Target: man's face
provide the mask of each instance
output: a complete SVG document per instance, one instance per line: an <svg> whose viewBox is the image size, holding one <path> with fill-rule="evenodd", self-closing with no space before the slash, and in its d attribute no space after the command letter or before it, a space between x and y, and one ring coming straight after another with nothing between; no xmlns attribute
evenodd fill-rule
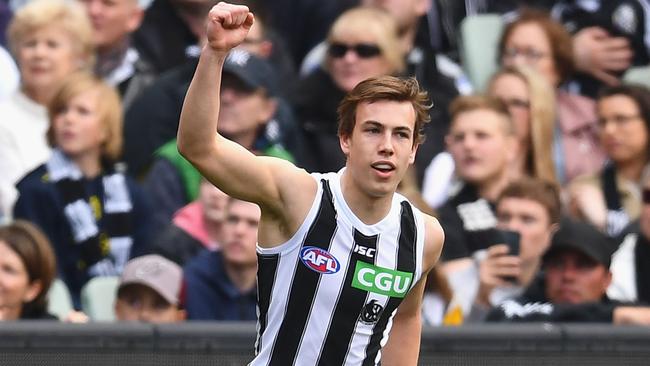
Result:
<svg viewBox="0 0 650 366"><path fill-rule="evenodd" d="M528 198L506 197L500 200L497 205L497 210L498 228L518 232L520 235L520 257L524 262L534 260L540 258L549 247L554 226L550 221L550 219L547 209L539 202Z"/></svg>
<svg viewBox="0 0 650 366"><path fill-rule="evenodd" d="M378 197L393 193L405 174L409 165L413 163L418 146L413 144L414 138L415 112L410 102L378 101L373 103L362 103L357 106L356 115L356 122L351 135L340 138L341 147L347 158L347 167L352 178L359 187L368 195Z"/></svg>
<svg viewBox="0 0 650 366"><path fill-rule="evenodd" d="M178 322L185 319L185 312L181 310L175 305L171 304L150 287L138 284L129 284L121 289L116 300L115 307L116 317L118 321L135 321L151 323L163 323Z"/></svg>
<svg viewBox="0 0 650 366"><path fill-rule="evenodd" d="M138 5L138 0L80 0L85 6L92 23L94 30L95 45L101 50L111 49L122 42L127 36L138 28L142 20L144 12Z"/></svg>
<svg viewBox="0 0 650 366"><path fill-rule="evenodd" d="M508 134L505 125L504 117L490 110L483 108L459 114L452 123L451 129L446 139L447 147L454 160L457 172L461 179L478 186L488 183L493 180L498 180L505 172L512 159L515 144L514 135Z"/></svg>
<svg viewBox="0 0 650 366"><path fill-rule="evenodd" d="M257 262L256 247L258 232L258 228L261 215L260 208L256 205L249 202L234 199L229 202L224 229L224 240L222 244L222 251L225 262L231 265L245 267L256 266Z"/></svg>
<svg viewBox="0 0 650 366"><path fill-rule="evenodd" d="M243 144L242 139L249 140L257 135L259 128L271 119L275 111L275 103L271 98L267 97L263 91L252 89L237 77L228 73L224 73L222 80L221 93L221 105L218 124L218 131L229 138ZM243 146L250 149L253 146Z"/></svg>
<svg viewBox="0 0 650 366"><path fill-rule="evenodd" d="M546 295L549 301L553 303L565 304L576 304L592 302L599 302L605 293L611 281L611 274L605 266L597 262L580 251L574 250L561 250L550 258L547 258L544 264L546 280Z"/></svg>

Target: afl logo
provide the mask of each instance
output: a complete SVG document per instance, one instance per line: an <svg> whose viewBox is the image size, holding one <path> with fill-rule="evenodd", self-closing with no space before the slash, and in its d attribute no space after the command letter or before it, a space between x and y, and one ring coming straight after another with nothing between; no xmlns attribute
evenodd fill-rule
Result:
<svg viewBox="0 0 650 366"><path fill-rule="evenodd" d="M301 249L300 256L302 261L309 269L322 274L332 274L338 272L340 268L338 260L326 250L317 247L309 246Z"/></svg>

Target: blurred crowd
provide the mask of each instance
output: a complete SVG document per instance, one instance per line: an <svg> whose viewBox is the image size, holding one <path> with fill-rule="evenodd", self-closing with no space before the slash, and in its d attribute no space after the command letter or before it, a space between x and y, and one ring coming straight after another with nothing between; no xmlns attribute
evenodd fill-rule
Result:
<svg viewBox="0 0 650 366"><path fill-rule="evenodd" d="M288 160L310 172L338 171L346 164L337 133L337 107L344 95L366 78L383 75L415 77L434 104L414 163L399 192L440 221L446 237L440 264L429 274L422 315L425 325L457 325L470 322L509 322L540 321L650 324L650 53L650 4L645 0L507 0L233 0L252 9L256 20L243 44L230 53L224 66L218 132L256 154ZM216 0L0 0L0 320L49 319L76 322L99 320L89 307L99 301L109 308L109 318L124 321L171 322L190 320L256 320L257 232L261 211L256 205L229 197L206 180L177 150L176 135L183 101L203 46L208 13ZM484 86L472 79L467 56L498 66ZM463 33L464 25L487 15L497 19L499 26ZM69 308L57 311L53 283L69 297ZM469 52L463 47L492 33L497 42L482 41L484 52ZM92 292L94 280L113 278L108 290Z"/></svg>

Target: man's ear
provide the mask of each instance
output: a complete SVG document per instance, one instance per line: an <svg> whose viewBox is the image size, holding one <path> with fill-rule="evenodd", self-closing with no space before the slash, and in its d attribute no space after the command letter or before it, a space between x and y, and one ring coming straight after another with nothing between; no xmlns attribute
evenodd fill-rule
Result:
<svg viewBox="0 0 650 366"><path fill-rule="evenodd" d="M339 135L339 140L341 149L346 157L350 156L349 155L350 147L350 137L346 135L345 136Z"/></svg>
<svg viewBox="0 0 650 366"><path fill-rule="evenodd" d="M415 161L416 154L420 145L419 143L414 143L412 149L412 150L409 156L409 164L413 164Z"/></svg>

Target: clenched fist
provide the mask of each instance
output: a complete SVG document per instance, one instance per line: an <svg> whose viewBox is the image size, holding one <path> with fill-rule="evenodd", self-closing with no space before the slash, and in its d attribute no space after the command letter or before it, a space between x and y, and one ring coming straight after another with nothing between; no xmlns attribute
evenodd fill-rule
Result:
<svg viewBox="0 0 650 366"><path fill-rule="evenodd" d="M241 5L235 5L223 2L220 2L212 8L209 13L207 30L208 46L215 51L227 53L231 49L243 42L254 21L254 15L249 11L248 7Z"/></svg>

